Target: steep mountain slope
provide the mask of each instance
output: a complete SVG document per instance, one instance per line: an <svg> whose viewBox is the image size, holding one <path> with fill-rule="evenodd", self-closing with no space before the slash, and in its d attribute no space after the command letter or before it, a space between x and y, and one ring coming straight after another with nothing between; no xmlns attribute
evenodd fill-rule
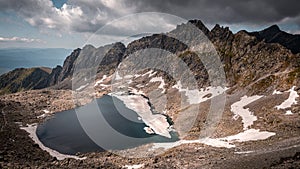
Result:
<svg viewBox="0 0 300 169"><path fill-rule="evenodd" d="M48 85L47 83L51 70L50 68L26 68L28 69L23 68L19 68L12 71L1 76L0 77L0 82L1 80L0 87L0 94L14 93L17 92L26 90L37 89L41 89L47 87Z"/></svg>

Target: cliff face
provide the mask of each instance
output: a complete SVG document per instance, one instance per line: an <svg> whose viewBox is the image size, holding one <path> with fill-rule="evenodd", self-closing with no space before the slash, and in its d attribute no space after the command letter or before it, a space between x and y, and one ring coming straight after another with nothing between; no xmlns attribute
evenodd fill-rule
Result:
<svg viewBox="0 0 300 169"><path fill-rule="evenodd" d="M271 87L284 87L298 84L298 74L300 62L299 55L300 50L299 45L299 35L292 35L282 31L276 26L272 26L264 30L257 32L240 31L234 35L228 28L221 27L218 23L210 32L200 20L192 20L188 22L193 24L205 34L213 44L221 57L225 72L228 86L233 86L236 90L247 87L249 90L266 91ZM197 58L195 54L189 51L188 46L177 40L164 34L155 34L131 42L126 48L124 44L120 43L116 43L109 46L110 50L106 51L105 47L95 48L89 45L81 49L75 49L66 59L62 67L58 66L47 72L40 69L18 69L1 76L0 88L3 93L13 93L21 90L38 89L48 87L53 87L57 89L71 89L71 80L76 65L85 66L89 63L97 61L92 57L96 54L103 56L101 63L98 66L97 72L99 77L105 74L112 74L122 60L131 54L142 49L151 48L159 48L175 54L181 58L188 66L194 74L200 86L209 85L208 79L208 75L201 61ZM182 27L179 25L173 32L180 34ZM29 83L29 79L32 79L32 83ZM81 53L82 57L78 59Z"/></svg>
<svg viewBox="0 0 300 169"><path fill-rule="evenodd" d="M77 48L79 49L75 49L65 60L61 71L58 77L58 81L62 81L68 77L70 77L72 74L74 70L74 64L76 60L80 53L81 49Z"/></svg>

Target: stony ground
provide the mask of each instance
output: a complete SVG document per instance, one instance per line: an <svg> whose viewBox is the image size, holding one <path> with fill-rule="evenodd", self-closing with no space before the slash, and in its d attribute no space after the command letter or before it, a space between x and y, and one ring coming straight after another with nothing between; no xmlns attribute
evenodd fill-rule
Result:
<svg viewBox="0 0 300 169"><path fill-rule="evenodd" d="M75 107L72 98L71 91L59 90L36 90L7 95L0 97L0 122L1 126L0 137L0 168L121 168L127 165L140 164L144 164L143 168L299 168L300 164L300 136L299 113L291 116L285 116L279 111L271 111L273 104L284 100L287 96L267 98L269 101L267 105L265 100L261 100L256 104L249 105L250 110L257 112L257 117L265 117L258 120L254 125L263 129L268 128L268 131L275 131L277 135L266 140L238 143L237 147L229 149L212 147L201 144L186 144L171 149L161 155L154 157L138 159L130 159L118 156L109 152L103 153L97 153L77 154L81 157L85 156L87 159L83 160L67 159L59 161L44 151L28 137L28 133L20 129L20 125L39 123L46 119L37 118L37 116L44 114L44 110L48 110L54 112L70 109ZM241 125L241 120L234 121L230 120L232 116L229 106L231 102L235 102L237 97L233 95L229 95L227 101L225 112L217 130L215 136L222 136L232 134L239 132ZM199 133L199 127L202 123L198 123L191 132L190 138L196 137ZM203 102L204 107L208 107L210 102ZM201 121L201 114L198 121ZM263 103L264 106L259 106Z"/></svg>

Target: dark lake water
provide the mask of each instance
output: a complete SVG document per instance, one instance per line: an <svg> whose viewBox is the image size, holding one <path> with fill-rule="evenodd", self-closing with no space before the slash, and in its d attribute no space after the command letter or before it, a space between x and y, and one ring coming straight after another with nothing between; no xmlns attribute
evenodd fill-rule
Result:
<svg viewBox="0 0 300 169"><path fill-rule="evenodd" d="M103 151L108 149L113 150L127 149L148 143L159 142L173 142L178 140L177 133L171 132L172 137L171 139L154 134L151 135L145 132L144 127L147 127L143 122L138 120L138 114L135 112L127 108L121 100L111 96L106 95L94 101L94 102L78 108L57 113L50 119L39 125L37 129L37 135L41 142L46 146L65 154L74 154L78 152L92 152ZM88 134L85 132L88 127ZM115 135L111 133L117 133Z"/></svg>

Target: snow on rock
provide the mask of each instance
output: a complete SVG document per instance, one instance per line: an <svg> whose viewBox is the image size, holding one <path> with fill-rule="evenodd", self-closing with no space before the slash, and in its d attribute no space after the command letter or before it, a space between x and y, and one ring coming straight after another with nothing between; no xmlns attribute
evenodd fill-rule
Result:
<svg viewBox="0 0 300 169"><path fill-rule="evenodd" d="M275 135L277 133L265 131L261 131L258 129L249 129L235 135L228 136L220 139L225 140L231 142L245 142L250 141L263 140Z"/></svg>
<svg viewBox="0 0 300 169"><path fill-rule="evenodd" d="M117 70L115 73L115 80L122 80L122 78L119 74Z"/></svg>
<svg viewBox="0 0 300 169"><path fill-rule="evenodd" d="M95 83L94 87L98 86L99 84L103 83L103 82L107 77L107 75L103 75L103 77Z"/></svg>
<svg viewBox="0 0 300 169"><path fill-rule="evenodd" d="M48 116L51 112L50 111L45 109L45 110L42 111L45 113L39 116L36 117L38 118L43 118Z"/></svg>
<svg viewBox="0 0 300 169"><path fill-rule="evenodd" d="M193 143L203 144L215 147L219 147L232 148L236 146L226 141L224 141L220 139L206 138L202 138L204 139L192 140L180 140L175 142L161 143L154 143L152 147L152 150L159 149L159 148L168 149L172 148L185 144L195 144Z"/></svg>
<svg viewBox="0 0 300 169"><path fill-rule="evenodd" d="M87 84L83 85L76 89L76 91L79 91L85 88L90 84L88 82Z"/></svg>
<svg viewBox="0 0 300 169"><path fill-rule="evenodd" d="M177 84L172 87L173 88L175 88L179 90L179 92L185 92L185 97L186 95L190 104L198 104L202 102L206 101L214 97L224 93L228 88L222 88L221 86L213 87L207 87L206 89L202 88L200 90L196 89L190 90L187 88L183 88L180 80L179 82L178 80ZM208 96L209 95L211 96Z"/></svg>
<svg viewBox="0 0 300 169"><path fill-rule="evenodd" d="M83 160L87 158L85 157L81 158L77 156L71 155L62 154L57 151L51 149L43 145L43 144L38 138L36 134L37 125L35 124L30 124L26 126L28 127L20 127L20 129L22 129L29 133L29 137L37 144L38 144L41 149L47 151L52 157L56 157L58 160L62 160L66 158L71 158L79 160Z"/></svg>
<svg viewBox="0 0 300 169"><path fill-rule="evenodd" d="M224 139L214 138L203 138L205 139L200 139L200 143L214 147L220 147L231 148L235 147L235 145L229 142L222 140Z"/></svg>
<svg viewBox="0 0 300 169"><path fill-rule="evenodd" d="M259 129L250 129L234 135L233 135L221 138L204 138L196 140L180 140L176 142L170 143L154 143L152 147L152 149L156 149L161 148L168 149L185 144L189 144L196 143L208 145L214 147L219 147L232 148L237 147L233 144L236 142L243 142L252 141L263 140L275 135L276 133L264 131L260 131Z"/></svg>
<svg viewBox="0 0 300 169"><path fill-rule="evenodd" d="M143 122L153 130L156 134L169 138L171 138L171 136L168 130L170 126L167 120L166 116L165 116L161 114L153 114L149 105L147 99L140 95L124 95L117 93L113 93L109 95L111 95L123 101L126 107L136 112L141 118Z"/></svg>
<svg viewBox="0 0 300 169"><path fill-rule="evenodd" d="M239 152L234 152L234 154L249 154L255 152L253 151L243 151Z"/></svg>
<svg viewBox="0 0 300 169"><path fill-rule="evenodd" d="M142 75L140 76L144 76L148 75L148 77L150 77L156 74L158 72L152 71L154 70L149 70L149 71L145 73Z"/></svg>
<svg viewBox="0 0 300 169"><path fill-rule="evenodd" d="M161 77L155 77L151 79L150 82L160 82L160 85L157 87L163 90L162 91L161 93L165 93L166 89L164 88L165 84L164 79Z"/></svg>
<svg viewBox="0 0 300 169"><path fill-rule="evenodd" d="M151 128L149 127L145 127L142 129L144 129L146 133L151 134L155 134Z"/></svg>
<svg viewBox="0 0 300 169"><path fill-rule="evenodd" d="M138 95L145 95L145 94L142 90L138 90L132 87L128 87L128 90L129 88L131 92Z"/></svg>
<svg viewBox="0 0 300 169"><path fill-rule="evenodd" d="M249 111L249 108L245 109L244 110L244 106L245 106L257 100L263 96L253 96L249 97L245 96L243 97L242 97L240 101L236 102L235 103L231 105L231 110L234 114L234 119L237 119L237 117L241 117L242 119L243 125L243 129L246 130L252 125L253 125L253 122L257 120L257 118L253 113Z"/></svg>
<svg viewBox="0 0 300 169"><path fill-rule="evenodd" d="M287 110L285 114L286 115L293 115L292 111L291 110Z"/></svg>
<svg viewBox="0 0 300 169"><path fill-rule="evenodd" d="M143 164L137 164L135 165L127 165L123 166L123 168L132 169L138 169L143 167L145 165Z"/></svg>
<svg viewBox="0 0 300 169"><path fill-rule="evenodd" d="M296 90L295 92L295 87L297 86L293 86L289 91L290 92L289 96L290 97L279 105L275 107L278 109L279 111L279 109L283 109L290 108L293 104L297 104L296 98L300 96L298 94Z"/></svg>
<svg viewBox="0 0 300 169"><path fill-rule="evenodd" d="M274 90L272 94L273 95L278 94L282 94L282 92L275 90Z"/></svg>

